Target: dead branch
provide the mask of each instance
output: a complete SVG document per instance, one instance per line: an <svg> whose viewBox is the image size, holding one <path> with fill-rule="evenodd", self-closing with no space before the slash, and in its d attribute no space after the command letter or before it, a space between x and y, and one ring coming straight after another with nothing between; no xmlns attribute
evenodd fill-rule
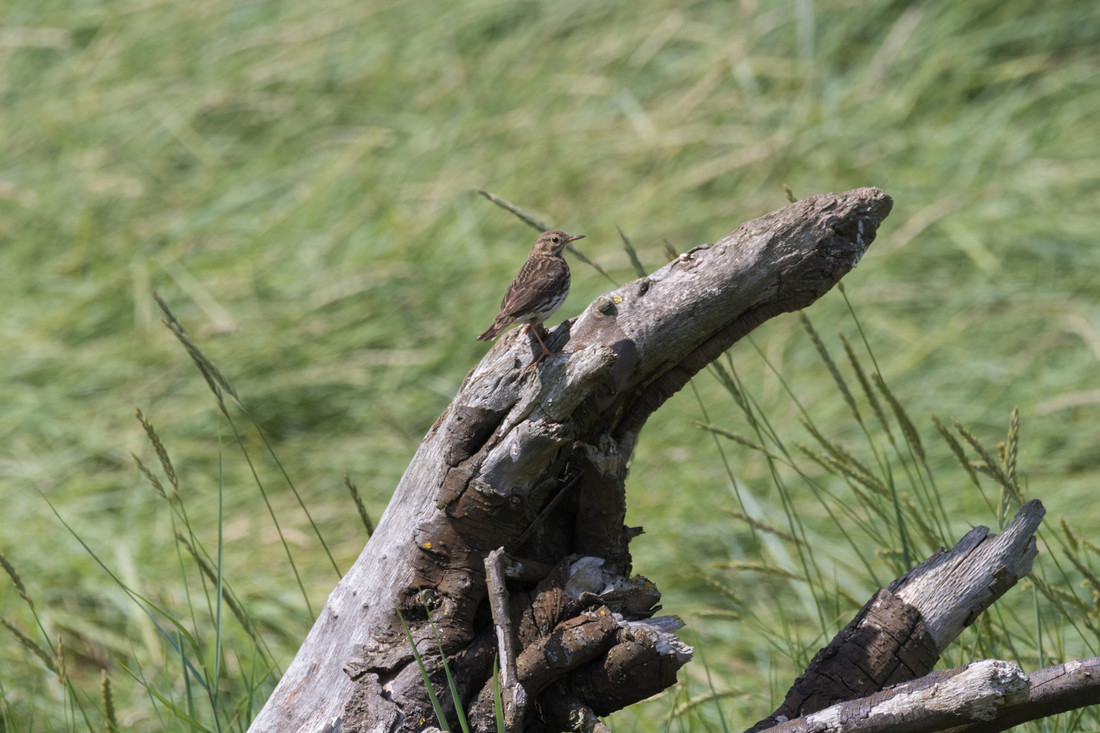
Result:
<svg viewBox="0 0 1100 733"><path fill-rule="evenodd" d="M1027 676L1029 688L1026 698L1017 700L998 709L993 719L980 723L971 724L948 729L947 733L993 733L1011 728L1028 721L1035 720L1091 705L1100 704L1100 657L1093 657L1040 669Z"/></svg>
<svg viewBox="0 0 1100 733"><path fill-rule="evenodd" d="M841 703L794 720L782 722L768 729L769 733L821 733L828 732L861 733L996 733L1030 721L1100 703L1100 658L1089 658L1045 668L1026 675L1014 663L998 660L984 660L954 669L931 673L919 679L888 688L867 697Z"/></svg>
<svg viewBox="0 0 1100 733"><path fill-rule="evenodd" d="M931 733L962 722L980 721L984 723L993 719L999 707L1027 698L1027 679L1015 664L994 660L984 660L959 668L933 673L916 680L900 684L858 700L846 702L770 728L771 733L822 733L826 732L863 733Z"/></svg>
<svg viewBox="0 0 1100 733"><path fill-rule="evenodd" d="M804 674L795 682L782 705L772 715L749 729L749 733L780 730L779 722L805 718L840 702L857 701L889 686L928 675L943 650L990 605L1029 572L1037 551L1034 535L1045 513L1040 501L1032 500L1019 509L1012 523L999 535L991 535L985 526L973 529L949 551L939 551L885 589L878 591L853 620L812 661Z"/></svg>

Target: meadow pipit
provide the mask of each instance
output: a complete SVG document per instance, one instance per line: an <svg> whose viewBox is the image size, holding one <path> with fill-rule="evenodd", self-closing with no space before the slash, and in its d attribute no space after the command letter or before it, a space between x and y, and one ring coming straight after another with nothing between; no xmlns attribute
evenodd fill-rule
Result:
<svg viewBox="0 0 1100 733"><path fill-rule="evenodd" d="M558 229L541 233L533 245L526 261L510 285L503 299L500 310L491 327L478 337L482 341L492 340L503 330L514 323L526 323L525 330L534 332L543 352L528 366L536 365L544 358L552 354L543 341L539 332L542 323L560 307L567 297L570 286L570 271L562 253L568 243L584 237L584 235L570 235Z"/></svg>

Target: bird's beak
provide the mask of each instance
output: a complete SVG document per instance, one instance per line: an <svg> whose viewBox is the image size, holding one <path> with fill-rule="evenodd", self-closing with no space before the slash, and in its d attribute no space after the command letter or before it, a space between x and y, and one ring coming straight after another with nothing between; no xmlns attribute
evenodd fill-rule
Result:
<svg viewBox="0 0 1100 733"><path fill-rule="evenodd" d="M586 236L583 234L581 235L570 235L568 239L565 241L570 242L583 238Z"/></svg>

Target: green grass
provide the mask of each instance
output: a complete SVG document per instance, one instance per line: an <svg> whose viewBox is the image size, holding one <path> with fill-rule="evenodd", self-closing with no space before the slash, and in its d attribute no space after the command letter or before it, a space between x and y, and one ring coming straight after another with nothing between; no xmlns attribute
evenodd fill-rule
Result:
<svg viewBox="0 0 1100 733"><path fill-rule="evenodd" d="M1064 515L1083 540L1097 541L1100 419L1097 215L1100 15L1092 2L844 3L321 2L179 3L11 1L0 8L0 270L7 276L0 292L0 430L1 550L18 571L44 631L17 592L0 592L0 614L47 649L62 642L69 693L11 633L0 648L0 718L9 729L61 730L101 721L101 667L106 666L122 730L186 729L144 690L148 685L213 728L211 709L186 682L174 642L231 683L211 705L253 713L307 629L338 575L260 436L230 408L286 540L281 543L249 467L190 360L158 319L154 287L233 385L295 485L341 571L352 563L366 537L343 483L345 468L377 518L421 437L486 347L477 342L534 233L472 191L481 185L586 238L583 251L619 282L634 276L615 227L629 235L647 269L664 263L666 241L681 252L785 203L784 184L799 196L876 184L896 198L896 208L845 289L885 377L928 449L949 543L973 524L996 524L996 491L975 491L927 416L956 417L989 447L1005 436L1011 408L1020 407L1022 489L1048 505L1047 534ZM629 522L648 529L634 544L636 568L662 587L666 609L685 615L713 678L733 727L765 715L799 666L888 573L899 541L884 529L855 534L865 564L829 523L829 502L789 477L789 505L761 454L696 428L697 421L754 438L744 413L712 373L672 400L643 432L629 480ZM725 364L786 444L811 443L793 393L829 440L869 445L802 326L793 315L764 325ZM180 518L134 466L131 451L162 477L134 406L154 424L176 470L188 528L213 557L222 541L220 572L267 645L261 655L239 622L207 601L219 594L173 537ZM800 517L824 563L808 587L710 566L719 562L780 563L730 510L783 526ZM841 330L863 356L845 299L833 292L808 313L858 401L864 399L834 335ZM573 293L560 313L570 317L609 285L591 269L575 265ZM1037 603L1050 654L1075 651L1072 632ZM91 553L130 589L181 622L164 636ZM793 610L780 628L759 628L758 614L780 600ZM703 671L690 672L685 697L711 694ZM839 498L848 488L839 476L814 476ZM981 651L981 635L959 647L957 661ZM92 551L62 528L44 496ZM1069 562L1046 543L1044 562ZM770 594L730 605L758 586ZM878 426L867 426L885 455Z"/></svg>
<svg viewBox="0 0 1100 733"><path fill-rule="evenodd" d="M875 359L860 346L852 348L853 359L833 361L826 343L818 341L824 369L835 372L837 389L830 401L852 410L849 418L830 425L831 435L823 436L812 409L801 409L803 426L776 426L761 412L728 358L715 368L746 428L742 434L713 425L699 425L718 439L718 450L730 465L764 465L769 473L759 478L728 473L729 485L741 509L728 510L725 526L729 559L695 571L694 579L718 593L723 600L700 605L690 616L693 638L707 653L678 690L619 716L630 723L660 716L698 716L702 729L713 730L718 725L743 726L764 715L757 694L766 689L777 703L817 650L844 626L873 592L940 548L953 546L977 516L997 530L1007 524L1025 499L1043 495L1023 485L1018 468L1020 425L1017 411L1006 417L1006 433L1000 441L983 441L955 420L929 440L879 376L861 380ZM1002 599L944 653L942 664L955 667L980 658L1010 659L1029 671L1068 659L1096 656L1100 649L1095 600L1100 584L1095 568L1100 559L1097 545L1078 541L1078 521L1049 518L1039 532L1040 555L1029 578ZM1093 730L1099 722L1095 709L1053 721L1053 730ZM717 717L709 713L710 701L719 702ZM714 647L725 651L716 661Z"/></svg>

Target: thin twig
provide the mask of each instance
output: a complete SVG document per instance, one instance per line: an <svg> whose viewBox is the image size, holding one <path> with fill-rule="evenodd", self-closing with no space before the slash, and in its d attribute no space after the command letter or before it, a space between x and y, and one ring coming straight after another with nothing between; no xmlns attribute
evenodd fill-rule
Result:
<svg viewBox="0 0 1100 733"><path fill-rule="evenodd" d="M510 609L503 568L504 547L490 552L485 560L488 596L498 639L498 649L502 679L504 715L508 730L514 733L520 733L527 704L527 696L523 686L519 683L516 660L515 635L512 627Z"/></svg>

